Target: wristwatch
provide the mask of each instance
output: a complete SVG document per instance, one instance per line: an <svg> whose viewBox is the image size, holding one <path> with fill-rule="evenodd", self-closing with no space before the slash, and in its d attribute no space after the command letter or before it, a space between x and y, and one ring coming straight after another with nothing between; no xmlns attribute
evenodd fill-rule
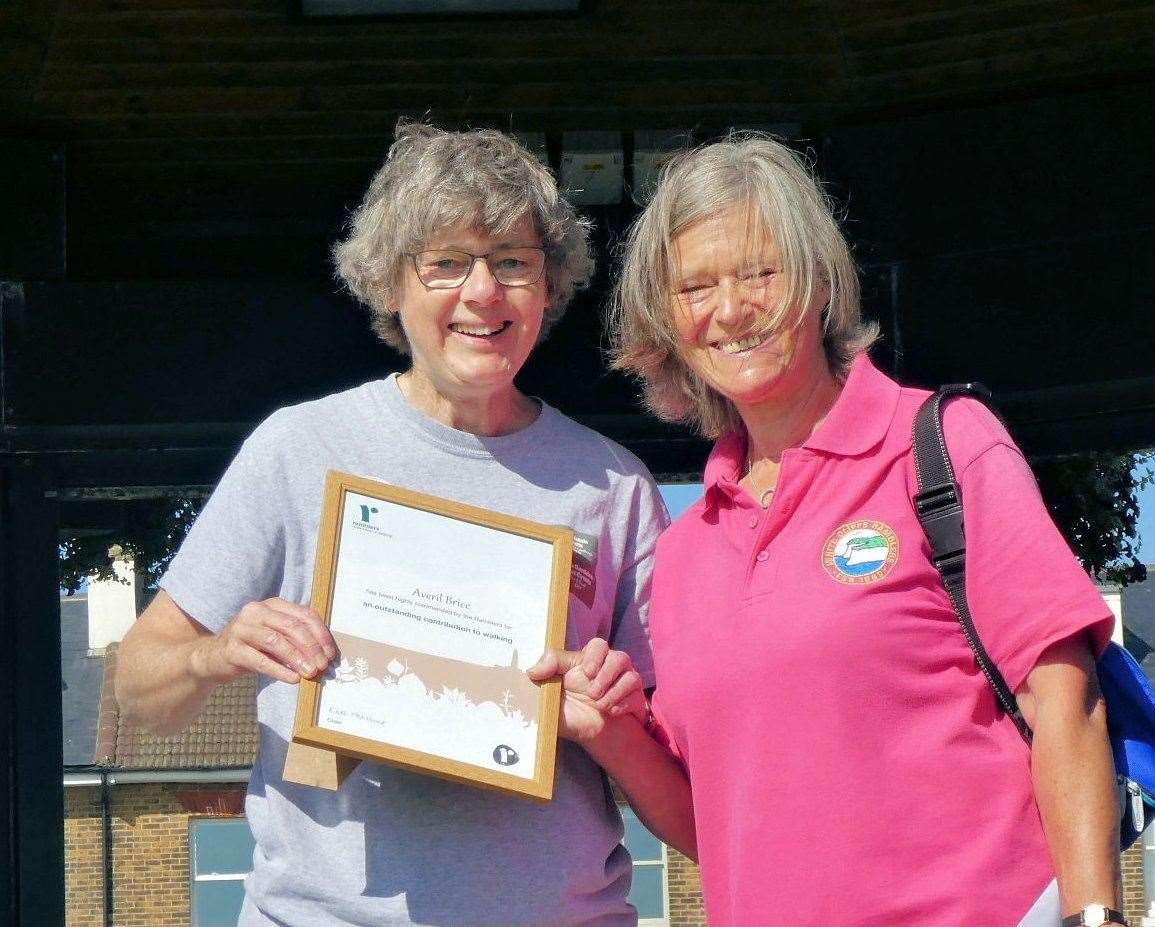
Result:
<svg viewBox="0 0 1155 927"><path fill-rule="evenodd" d="M1107 924L1129 925L1123 914L1101 904L1093 903L1086 906L1078 913L1066 917L1061 920L1061 927L1100 927Z"/></svg>

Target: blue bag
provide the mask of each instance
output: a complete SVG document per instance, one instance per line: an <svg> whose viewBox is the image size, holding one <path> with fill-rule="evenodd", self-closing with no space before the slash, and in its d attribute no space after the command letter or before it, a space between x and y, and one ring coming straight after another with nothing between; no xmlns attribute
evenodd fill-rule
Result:
<svg viewBox="0 0 1155 927"><path fill-rule="evenodd" d="M918 487L913 503L931 549L931 559L941 576L962 630L1003 711L1009 716L1029 745L1033 735L1009 686L983 646L971 618L965 592L966 551L961 498L946 448L942 425L942 406L947 399L966 394L990 406L990 393L979 384L944 385L919 408L914 425L914 450ZM1131 654L1115 643L1108 644L1097 665L1100 688L1107 707L1107 724L1120 792L1121 808L1120 840L1123 850L1132 844L1155 817L1155 693L1142 670Z"/></svg>
<svg viewBox="0 0 1155 927"><path fill-rule="evenodd" d="M1100 685L1108 710L1108 728L1117 776L1124 794L1120 838L1124 848L1130 845L1155 817L1155 756L1155 693L1142 669L1131 654L1113 641L1100 657L1097 667Z"/></svg>

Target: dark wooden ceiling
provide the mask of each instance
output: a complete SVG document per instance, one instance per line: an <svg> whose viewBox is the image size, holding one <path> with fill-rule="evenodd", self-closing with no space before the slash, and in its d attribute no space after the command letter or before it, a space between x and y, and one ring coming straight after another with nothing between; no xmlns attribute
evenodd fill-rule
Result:
<svg viewBox="0 0 1155 927"><path fill-rule="evenodd" d="M706 134L729 125L787 125L812 142L838 126L1136 81L1155 74L1155 3L1132 0L1001 0L987 3L919 0L725 0L590 0L577 15L335 20L305 19L292 0L12 0L0 2L0 45L7 54L0 76L0 133L61 141L67 148L70 273L82 276L119 276L118 257L144 239L183 242L257 234L264 239L326 237L356 198L385 149L398 115L428 115L442 125L487 125L552 134L578 129L684 129ZM147 259L133 273L203 273L204 262L182 263L176 246L166 267L150 269ZM289 259L273 247L271 263Z"/></svg>
<svg viewBox="0 0 1155 927"><path fill-rule="evenodd" d="M972 374L1010 391L1078 384L1093 411L1112 378L1137 383L1119 408L1143 410L1142 441L1155 439L1154 368L1141 345L1155 312L1149 280L1155 265L1155 169L1146 154L1155 144L1155 3L1132 0L791 0L588 0L577 15L331 20L303 19L294 0L0 0L0 162L13 150L33 168L0 166L11 232L0 228L0 278L20 282L19 310L5 310L12 401L0 408L4 424L173 422L220 417L243 424L279 404L404 361L373 345L359 311L336 296L327 251L387 147L398 116L428 116L440 125L485 125L546 134L555 163L564 130L621 129L627 153L635 130L678 128L704 138L730 125L783 127L818 155L820 167L849 211L847 224L896 368L926 382ZM573 414L626 414L623 440L643 427L624 399L633 390L603 370L598 319L610 263L603 259L599 277L527 369L528 385ZM628 202L596 211L599 250L605 255L635 212ZM164 387L164 374L188 356L191 326L200 326L195 384ZM1078 354L1087 329L1106 337L1096 365L1061 361ZM1126 443L1137 431L1129 421L1081 441ZM300 375L298 382L264 358L272 344ZM59 394L42 388L45 370L59 370ZM322 347L330 367L308 379ZM104 392L128 376L115 402ZM1100 279L1076 273L1090 261ZM1021 336L989 340L1009 326Z"/></svg>
<svg viewBox="0 0 1155 927"><path fill-rule="evenodd" d="M431 112L441 122L495 123L523 130L690 127L698 123L798 123L811 133L867 118L1126 80L1155 70L1155 4L1133 0L1020 0L982 3L916 0L726 0L594 0L578 15L349 21L303 19L288 0L18 0L0 7L0 29L8 55L0 101L10 125L71 141L74 157L96 165L258 162L267 165L362 162L375 160L398 115Z"/></svg>

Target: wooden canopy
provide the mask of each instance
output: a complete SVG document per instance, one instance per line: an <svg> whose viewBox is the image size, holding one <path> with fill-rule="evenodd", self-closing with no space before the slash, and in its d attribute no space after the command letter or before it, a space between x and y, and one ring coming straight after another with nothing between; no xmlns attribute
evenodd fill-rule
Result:
<svg viewBox="0 0 1155 927"><path fill-rule="evenodd" d="M304 18L293 0L16 0L0 6L0 593L0 756L0 833L0 924L62 926L59 662L57 532L70 507L213 482L247 429L272 409L399 368L405 360L373 342L362 310L337 291L327 252L384 154L398 116L542 134L555 167L576 130L617 132L630 184L632 152L642 132L674 129L702 142L734 125L775 130L812 155L840 206L863 275L866 310L884 327L879 360L915 383L981 378L993 388L1029 450L1048 452L1155 445L1155 125L1155 4L1133 0L791 0L587 0L576 14L332 19ZM600 275L530 362L521 385L632 447L659 473L683 477L698 471L704 444L641 414L632 385L605 370L600 322L615 244L638 209L626 191L619 203L595 207Z"/></svg>

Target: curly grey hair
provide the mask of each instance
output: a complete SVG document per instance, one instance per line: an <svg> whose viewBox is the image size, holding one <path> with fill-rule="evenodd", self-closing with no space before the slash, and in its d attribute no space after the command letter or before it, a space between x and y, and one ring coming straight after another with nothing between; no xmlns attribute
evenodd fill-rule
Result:
<svg viewBox="0 0 1155 927"><path fill-rule="evenodd" d="M589 241L590 226L560 194L551 172L532 154L510 137L496 130L444 131L423 123L402 121L397 124L394 142L361 203L349 220L348 237L334 245L333 254L337 273L351 293L371 309L373 330L383 341L405 354L410 348L397 313L405 254L419 250L437 231L464 224L499 236L528 215L541 236L546 253L546 275L549 297L540 337L560 318L576 290L587 284L594 270Z"/></svg>
<svg viewBox="0 0 1155 927"><path fill-rule="evenodd" d="M802 324L805 313L820 293L827 300L823 313L825 355L834 375L843 376L855 354L869 347L878 338L878 325L861 321L857 274L846 242L834 218L831 203L800 156L772 137L755 133L732 133L726 140L681 153L667 164L652 200L631 229L625 247L624 264L610 305L609 322L613 367L634 373L641 381L647 406L662 419L689 423L709 439L741 425L733 403L713 390L684 363L673 327L673 239L695 223L744 207L778 249L787 290L781 306L771 307L761 325L767 330L781 330Z"/></svg>

